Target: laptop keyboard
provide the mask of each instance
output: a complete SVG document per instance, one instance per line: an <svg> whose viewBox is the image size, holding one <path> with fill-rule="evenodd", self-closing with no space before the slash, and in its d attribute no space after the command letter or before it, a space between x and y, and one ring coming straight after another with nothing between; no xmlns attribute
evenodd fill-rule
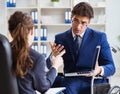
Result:
<svg viewBox="0 0 120 94"><path fill-rule="evenodd" d="M67 73L63 74L67 77L76 76L87 76L91 73L93 73L93 71L81 71L83 72L77 72L71 73Z"/></svg>

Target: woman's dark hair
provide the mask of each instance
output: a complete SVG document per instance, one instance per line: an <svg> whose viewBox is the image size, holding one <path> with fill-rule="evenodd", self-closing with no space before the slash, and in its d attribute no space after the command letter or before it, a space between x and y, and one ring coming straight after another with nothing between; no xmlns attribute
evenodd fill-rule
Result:
<svg viewBox="0 0 120 94"><path fill-rule="evenodd" d="M9 31L13 39L11 43L13 60L13 68L18 76L20 77L24 77L24 76L28 71L30 69L33 67L33 62L29 54L30 50L30 47L28 41L28 34L31 29L33 29L34 25L33 21L30 15L27 14L20 11L16 11L15 13L11 15L8 21L8 23Z"/></svg>
<svg viewBox="0 0 120 94"><path fill-rule="evenodd" d="M86 2L81 2L76 5L75 6L72 11L72 15L86 16L86 17L90 18L90 19L94 17L94 12L92 6Z"/></svg>

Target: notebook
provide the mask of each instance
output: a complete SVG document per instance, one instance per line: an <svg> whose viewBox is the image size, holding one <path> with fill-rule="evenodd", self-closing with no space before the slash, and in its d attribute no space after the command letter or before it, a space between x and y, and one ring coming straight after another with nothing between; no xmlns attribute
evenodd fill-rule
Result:
<svg viewBox="0 0 120 94"><path fill-rule="evenodd" d="M92 67L90 71L84 71L80 72L66 73L64 75L65 77L78 76L87 76L94 72L96 64L98 60L101 47L101 46L98 45L98 47L97 45L94 53L93 60Z"/></svg>

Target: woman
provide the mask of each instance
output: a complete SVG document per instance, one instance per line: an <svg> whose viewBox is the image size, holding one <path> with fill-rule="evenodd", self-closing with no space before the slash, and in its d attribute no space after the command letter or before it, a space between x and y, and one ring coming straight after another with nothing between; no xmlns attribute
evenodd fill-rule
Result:
<svg viewBox="0 0 120 94"><path fill-rule="evenodd" d="M64 51L62 51L59 55L55 57L51 57L52 62L52 66L48 72L45 71L45 63L46 63L44 58L41 54L34 50L30 47L33 41L34 33L34 24L32 19L31 16L25 13L23 13L20 11L16 11L15 13L10 16L8 23L9 27L9 31L13 39L11 43L12 52L13 56L13 69L15 72L17 76L18 87L19 89L19 94L36 94L35 91L36 90L42 93L43 93L50 88L54 81L57 75L57 73L58 67L62 65L63 64L63 60L61 56L66 52Z"/></svg>

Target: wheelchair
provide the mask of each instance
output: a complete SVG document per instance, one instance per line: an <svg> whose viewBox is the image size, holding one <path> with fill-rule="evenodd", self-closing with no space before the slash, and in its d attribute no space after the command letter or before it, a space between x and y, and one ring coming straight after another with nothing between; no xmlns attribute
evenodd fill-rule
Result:
<svg viewBox="0 0 120 94"><path fill-rule="evenodd" d="M115 86L111 87L108 93L109 94L120 94L120 86Z"/></svg>

